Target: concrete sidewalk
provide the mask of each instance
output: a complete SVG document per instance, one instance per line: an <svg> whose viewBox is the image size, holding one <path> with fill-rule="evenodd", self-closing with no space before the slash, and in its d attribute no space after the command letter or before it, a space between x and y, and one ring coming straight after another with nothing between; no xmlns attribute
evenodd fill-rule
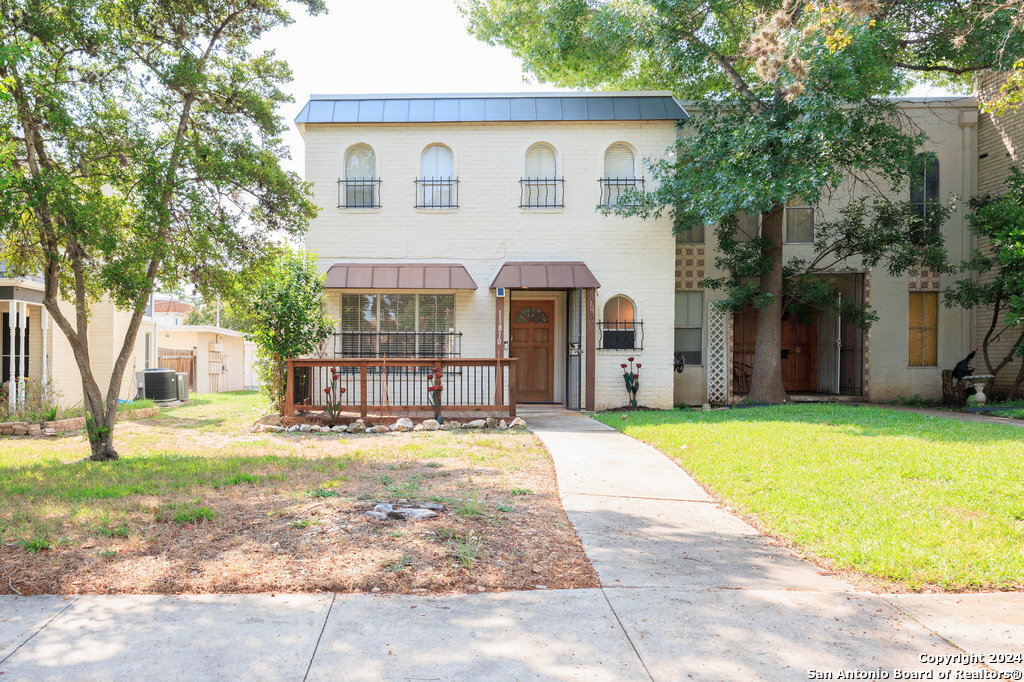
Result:
<svg viewBox="0 0 1024 682"><path fill-rule="evenodd" d="M934 671L986 673L1024 669L1024 664L934 664L921 657L1024 652L1024 594L923 595L879 596L857 590L769 542L743 521L724 511L684 472L657 451L576 413L531 413L529 424L553 454L564 504L602 581L601 589L425 597L373 595L241 595L0 598L0 680L205 679L490 680L539 679L673 680L678 679L808 679L809 671L876 670Z"/></svg>

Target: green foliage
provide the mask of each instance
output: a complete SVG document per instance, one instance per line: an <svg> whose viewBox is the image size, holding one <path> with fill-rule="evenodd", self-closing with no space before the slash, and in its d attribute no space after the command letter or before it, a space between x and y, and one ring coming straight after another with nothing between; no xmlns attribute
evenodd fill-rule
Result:
<svg viewBox="0 0 1024 682"><path fill-rule="evenodd" d="M695 103L669 158L648 162L655 181L652 192L633 191L604 212L646 217L670 214L678 232L696 224L728 226L736 213L775 214L794 199L812 207L842 185L882 197L904 192L915 152L924 140L891 99L924 79L965 88L973 71L1011 64L1024 50L1024 30L1011 3L1001 7L963 6L953 0L900 0L884 3L792 3L779 0L742 3L725 0L629 0L597 3L584 0L460 0L459 5L476 37L509 48L537 78L563 86L633 90L664 89ZM771 231L743 245L726 237L720 243L730 276L718 282L734 308L750 303L774 315L784 315L784 271L778 221L771 221ZM782 342L776 326L766 345L758 344L751 394L774 403L785 398L777 359ZM804 298L820 300L825 290L803 281ZM845 247L846 258L877 257L877 250L862 254ZM887 239L861 239L859 245L875 247Z"/></svg>
<svg viewBox="0 0 1024 682"><path fill-rule="evenodd" d="M51 549L53 545L48 538L42 535L38 535L32 538L19 540L15 543L23 549L25 553L35 554L45 550Z"/></svg>
<svg viewBox="0 0 1024 682"><path fill-rule="evenodd" d="M457 534L452 537L449 542L451 550L451 555L465 568L469 569L484 554L484 549L483 540L476 534L471 531L467 531L464 535L460 536Z"/></svg>
<svg viewBox="0 0 1024 682"><path fill-rule="evenodd" d="M523 496L532 494L534 492L530 489L526 488L515 487L510 490L510 494L514 496Z"/></svg>
<svg viewBox="0 0 1024 682"><path fill-rule="evenodd" d="M999 94L987 102L983 101L981 105L982 110L997 116L1004 116L1015 111L1019 111L1024 104L1024 57L1015 62L1012 69L1008 74L1005 82L1001 85Z"/></svg>
<svg viewBox="0 0 1024 682"><path fill-rule="evenodd" d="M272 403L281 410L285 396L286 360L310 354L322 345L336 325L324 311L323 298L324 275L317 269L315 257L309 253L300 253L287 249L278 249L271 260L248 274L232 295L231 309L237 318L246 337L255 343L260 360L258 367L263 387Z"/></svg>
<svg viewBox="0 0 1024 682"><path fill-rule="evenodd" d="M970 228L979 239L988 245L986 249L974 251L960 266L961 277L943 292L946 307L984 308L989 322L981 347L987 373L995 375L1007 367L1013 358L1024 354L1024 263L1024 170L1013 166L1006 181L1007 192L999 196L984 195L972 197L969 203L971 211L967 217ZM1010 334L1013 340L1001 357L992 358L990 351L1003 333ZM1008 396L1014 396L1024 382L1024 368L1021 369Z"/></svg>
<svg viewBox="0 0 1024 682"><path fill-rule="evenodd" d="M198 499L190 503L178 505L170 510L173 511L172 521L181 524L215 520L216 516L216 512L209 507L201 505Z"/></svg>
<svg viewBox="0 0 1024 682"><path fill-rule="evenodd" d="M14 272L41 274L45 281L44 304L70 343L82 373L86 405L94 421L89 430L94 459L114 459L112 414L149 295L157 287L193 283L205 293L225 290L238 273L263 258L279 239L300 236L315 212L307 187L296 174L282 170L278 159L288 156L280 137L285 127L276 109L290 100L279 85L291 77L285 64L256 46L263 33L292 21L280 0L234 3L92 0L13 0L0 7L0 27L4 45L0 61L0 254ZM86 340L90 306L104 296L133 316L115 347L116 358L108 387L99 387ZM322 0L298 0L297 4L314 13L323 10ZM58 299L73 303L73 311L58 305Z"/></svg>
<svg viewBox="0 0 1024 682"><path fill-rule="evenodd" d="M227 329L238 330L242 329L242 323L238 318L235 309L223 305L218 302L208 303L199 301L183 320L185 325L206 325L213 326L218 324L217 308L220 304L219 326Z"/></svg>

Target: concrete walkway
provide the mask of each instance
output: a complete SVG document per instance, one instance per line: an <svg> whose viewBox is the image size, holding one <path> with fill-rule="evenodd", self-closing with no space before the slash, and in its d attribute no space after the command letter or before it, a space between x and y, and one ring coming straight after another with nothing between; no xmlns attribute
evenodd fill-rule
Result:
<svg viewBox="0 0 1024 682"><path fill-rule="evenodd" d="M564 505L601 579L601 589L426 597L366 595L247 595L0 598L0 680L204 679L487 680L540 679L672 680L681 679L808 679L810 671L887 670L943 672L1014 672L1024 664L934 664L921 657L1024 652L1024 594L878 596L857 590L763 539L752 527L721 509L692 479L659 452L576 413L537 411L526 418L553 455Z"/></svg>

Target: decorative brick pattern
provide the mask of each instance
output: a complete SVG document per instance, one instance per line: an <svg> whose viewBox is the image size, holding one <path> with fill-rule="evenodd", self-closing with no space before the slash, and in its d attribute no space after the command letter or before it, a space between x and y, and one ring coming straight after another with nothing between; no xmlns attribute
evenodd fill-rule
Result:
<svg viewBox="0 0 1024 682"><path fill-rule="evenodd" d="M675 276L676 291L699 291L704 289L701 283L705 276L705 245L682 245L676 244Z"/></svg>
<svg viewBox="0 0 1024 682"><path fill-rule="evenodd" d="M922 270L911 271L908 278L908 287L909 291L927 291L925 292L939 291L941 287L941 275L938 271Z"/></svg>

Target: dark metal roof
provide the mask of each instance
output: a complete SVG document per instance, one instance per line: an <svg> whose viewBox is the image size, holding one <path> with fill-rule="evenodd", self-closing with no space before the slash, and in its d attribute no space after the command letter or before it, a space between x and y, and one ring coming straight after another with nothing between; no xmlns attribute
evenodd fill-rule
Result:
<svg viewBox="0 0 1024 682"><path fill-rule="evenodd" d="M492 282L490 288L504 287L511 289L556 289L599 288L600 284L584 262L557 262L531 261L529 262L508 262L504 263Z"/></svg>
<svg viewBox="0 0 1024 682"><path fill-rule="evenodd" d="M499 95L477 94L447 95L374 95L352 96L313 95L295 119L298 124L323 123L479 122L528 121L659 120L677 120L689 118L687 112L669 93L600 93L573 95L547 94L540 95L522 94Z"/></svg>
<svg viewBox="0 0 1024 682"><path fill-rule="evenodd" d="M477 285L463 265L456 263L336 263L327 270L325 288L351 289L416 289L475 290Z"/></svg>

